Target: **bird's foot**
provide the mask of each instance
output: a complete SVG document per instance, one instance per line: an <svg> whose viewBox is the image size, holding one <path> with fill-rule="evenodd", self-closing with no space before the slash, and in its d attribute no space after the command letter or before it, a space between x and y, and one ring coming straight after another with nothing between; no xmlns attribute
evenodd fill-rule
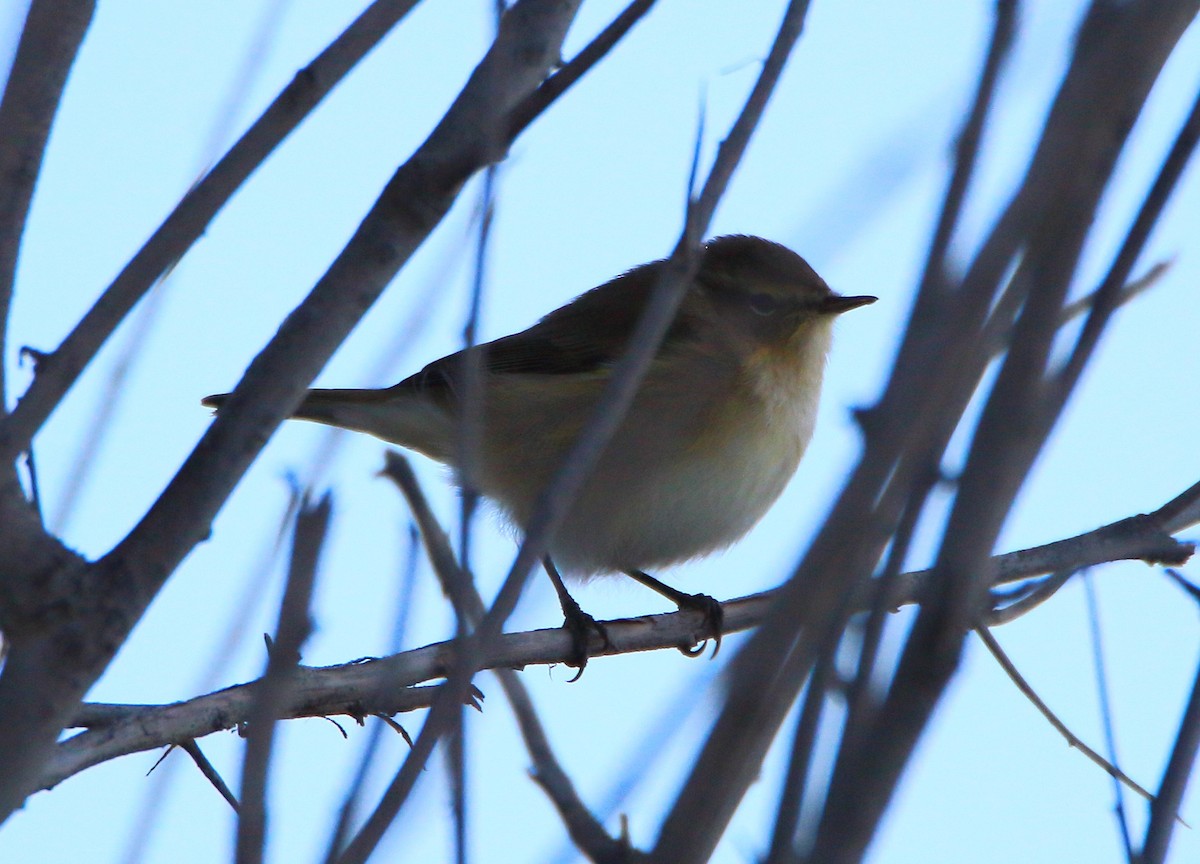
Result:
<svg viewBox="0 0 1200 864"><path fill-rule="evenodd" d="M698 656L703 653L710 637L714 643L713 658L719 653L724 627L724 615L721 603L709 595L700 593L690 594L677 590L644 572L639 570L625 571L632 578L674 602L681 611L698 610L704 615L703 628L694 642L676 647L687 656Z"/></svg>
<svg viewBox="0 0 1200 864"><path fill-rule="evenodd" d="M724 614L722 604L710 595L698 593L696 594L681 594L679 598L675 598L680 610L698 610L704 615L704 638L693 646L679 646L679 650L687 656L700 656L705 650L710 637L715 645L711 657L716 658L721 645L724 623Z"/></svg>
<svg viewBox="0 0 1200 864"><path fill-rule="evenodd" d="M567 631L572 641L572 654L568 664L578 670L568 683L572 683L581 677L586 667L590 654L589 646L593 635L598 636L600 641L599 650L607 649L611 645L605 625L589 614L583 611L574 599L568 595L561 603L564 615L563 629Z"/></svg>
<svg viewBox="0 0 1200 864"><path fill-rule="evenodd" d="M607 649L611 644L605 626L583 611L567 590L561 576L548 555L543 560L543 565L555 588L564 616L563 627L572 638L572 655L567 664L578 669L577 674L567 683L572 683L580 678L587 664L589 656L589 644L592 634L596 634L600 640L599 650Z"/></svg>

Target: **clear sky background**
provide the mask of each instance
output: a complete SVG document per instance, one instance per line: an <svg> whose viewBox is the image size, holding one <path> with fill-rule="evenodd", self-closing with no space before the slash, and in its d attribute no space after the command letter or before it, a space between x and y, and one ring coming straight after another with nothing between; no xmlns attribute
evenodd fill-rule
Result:
<svg viewBox="0 0 1200 864"><path fill-rule="evenodd" d="M711 231L761 234L796 248L840 293L878 295L881 302L839 321L816 438L793 484L754 532L730 551L666 574L675 585L727 599L776 585L812 534L859 448L848 411L877 397L903 325L945 181L954 132L974 86L990 26L991 2L814 2L799 46ZM491 3L425 0L253 177L169 278L143 349L120 388L112 425L71 512L55 516L68 543L88 556L102 554L137 521L211 421L199 398L228 389L340 249L387 178L435 124L489 43ZM211 0L197 4L104 0L68 84L25 237L10 334L11 403L28 381L17 347L53 348L204 168L366 3L322 0ZM621 46L518 141L503 166L481 327L485 339L511 332L624 269L667 254L678 236L700 103L706 107L706 159L735 116L772 39L784 3L663 0ZM1200 477L1200 172L1192 165L1140 265L1175 259L1162 283L1120 314L1008 521L1000 552L1051 541L1160 505ZM876 862L1123 861L1109 778L1070 748L1016 691L978 643L970 643L963 670L931 725L870 856ZM275 436L215 523L213 537L183 564L90 697L101 701L168 702L255 677L265 662L261 634L273 627L282 571L272 558L292 476L309 476L327 433L307 424L288 424ZM730 636L716 664L668 652L594 661L577 684L563 667L524 672L558 753L589 803L600 809L621 780L637 781L623 803L635 843L649 843L706 726L713 679L742 642ZM124 862L148 798L159 802L162 814L139 848L140 862L220 861L231 857L232 813L180 753L146 778L159 753L108 762L37 796L0 831L0 861ZM335 520L314 600L317 628L304 659L317 666L387 653L407 542L407 515L396 491L377 476L384 445L347 435L335 455L322 457L318 483L335 494ZM1121 767L1145 786L1157 784L1197 662L1200 612L1156 570L1130 563L1095 571ZM476 182L322 373L322 386L388 385L458 345L469 300ZM1027 3L959 249L971 249L1020 175L1066 62L1082 2ZM476 861L551 861L564 854L557 817L532 781L499 686L485 674L486 710L470 720L472 828ZM273 774L270 861L317 860L366 734L349 721L284 723ZM1103 745L1084 587L1077 579L1048 604L996 634L1043 697L1086 742ZM1191 102L1200 76L1200 31L1193 27L1174 54L1122 161L1075 293L1093 288ZM136 326L124 327L36 441L45 510L60 513L78 449L93 427L109 378ZM435 759L418 789L423 800L391 829L378 861L447 861L451 836L441 762ZM781 769L775 753L713 860L745 863L764 851ZM586 609L605 618L666 610L658 598L623 580L599 580L575 592ZM452 622L431 573L420 569L405 648L447 637ZM497 586L513 556L512 538L487 514L476 528L476 571L485 593ZM551 589L535 578L509 628L553 627L560 620ZM569 57L624 4L588 0L567 42ZM200 743L236 789L241 739L222 733ZM423 461L417 467L447 526L458 509L444 471ZM16 2L0 8L0 69L6 68L24 12ZM387 734L372 779L377 790L390 778L406 746ZM1198 830L1179 830L1171 861L1200 861ZM922 565L938 532L931 522L913 564ZM1137 837L1146 808L1127 798ZM1200 826L1195 794L1182 816Z"/></svg>

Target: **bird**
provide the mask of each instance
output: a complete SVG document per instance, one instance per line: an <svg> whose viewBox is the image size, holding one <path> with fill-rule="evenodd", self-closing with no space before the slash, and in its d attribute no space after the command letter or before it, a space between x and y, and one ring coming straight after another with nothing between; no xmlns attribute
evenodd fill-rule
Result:
<svg viewBox="0 0 1200 864"><path fill-rule="evenodd" d="M834 319L844 312L875 302L877 297L837 295L798 253L765 238L736 234L711 239L702 246L698 268L627 412L550 542L543 563L553 582L576 645L575 666L586 665L588 628L607 640L605 629L580 610L563 583L562 573L584 580L608 574L627 574L685 608L701 607L719 646L722 607L712 597L673 589L647 572L695 559L733 544L752 528L776 500L797 469L813 432ZM556 473L593 412L667 262L665 258L635 267L551 312L528 329L442 357L393 386L381 389L310 389L291 417L372 435L458 469L462 481L490 499L517 529L529 525L541 491ZM463 459L464 402L468 389L478 394L476 452ZM204 404L218 409L232 394L205 397ZM467 387L472 364L477 384Z"/></svg>

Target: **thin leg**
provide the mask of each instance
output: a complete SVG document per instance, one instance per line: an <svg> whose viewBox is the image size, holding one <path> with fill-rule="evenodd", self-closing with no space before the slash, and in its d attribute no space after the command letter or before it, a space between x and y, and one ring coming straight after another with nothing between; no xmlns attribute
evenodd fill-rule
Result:
<svg viewBox="0 0 1200 864"><path fill-rule="evenodd" d="M697 610L704 613L705 631L714 641L713 658L718 654L723 633L723 606L714 598L705 594L690 594L677 590L644 572L639 570L628 570L625 574L675 603L681 609ZM689 656L697 656L702 653L707 642L707 636L696 646L680 646L679 650Z"/></svg>
<svg viewBox="0 0 1200 864"><path fill-rule="evenodd" d="M584 612L567 590L560 575L550 557L546 555L543 559L543 565L555 588L564 616L564 627L572 637L574 649L574 662L568 664L577 668L578 672L571 681L579 680L587 664L589 655L588 648L590 633L597 633L601 639L605 648L610 644L605 626L597 621L590 615Z"/></svg>

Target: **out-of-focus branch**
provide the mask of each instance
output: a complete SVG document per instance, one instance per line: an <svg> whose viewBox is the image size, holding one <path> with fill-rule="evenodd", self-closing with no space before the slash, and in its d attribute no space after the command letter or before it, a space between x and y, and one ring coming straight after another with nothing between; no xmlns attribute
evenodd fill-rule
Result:
<svg viewBox="0 0 1200 864"><path fill-rule="evenodd" d="M68 75L95 10L95 0L34 0L30 5L0 104L0 358L6 358L5 338L20 246L35 185L39 175L48 137ZM0 362L0 427L5 422L7 411L4 362ZM11 471L11 458L0 456L0 463Z"/></svg>
<svg viewBox="0 0 1200 864"><path fill-rule="evenodd" d="M557 761L528 692L513 668L494 668L516 718L519 729L534 767L533 777L552 801L576 846L587 854L592 861L620 864L627 861L627 849L607 833L579 796L569 776ZM472 581L459 568L445 532L438 523L407 460L396 451L387 451L383 474L395 483L405 497L418 524L430 558L444 591L460 617L475 626L482 617L486 608Z"/></svg>
<svg viewBox="0 0 1200 864"><path fill-rule="evenodd" d="M310 604L320 553L325 541L332 508L331 498L327 494L314 503L305 499L297 514L288 576L280 606L275 639L270 643L267 670L255 687L246 725L246 739L236 841L236 864L258 864L263 860L267 828L267 791L268 769L276 725L282 706L286 704L300 658L300 650L312 630Z"/></svg>
<svg viewBox="0 0 1200 864"><path fill-rule="evenodd" d="M940 457L990 362L978 335L1016 267L1014 296L1027 340L1014 338L1010 369L982 432L994 431L1002 406L1018 421L1023 415L1012 399L1029 393L1047 346L1044 329L1055 326L1065 288L1100 193L1149 87L1194 12L1192 0L1169 3L1097 4L1081 31L1077 49L1025 180L943 308L924 321L912 320L885 395L864 420L867 449L799 568L782 588L772 611L733 662L725 704L662 830L653 858L666 864L704 860L758 772L765 753L812 668L828 627L838 627L846 608L861 592L891 536L916 478ZM871 752L847 763L845 775L830 790L814 857L840 861L860 859L942 684L922 685L952 675L967 624L956 628L954 618L945 629L918 641L938 674L892 689L913 699L910 713L895 705L897 725L875 724L882 734L863 735ZM994 495L986 500L973 494L960 499L980 507L972 514L959 503L950 536L960 557L942 572L964 579L972 599L982 583L991 545L1015 488L1045 434L1025 436L1025 425L977 444L971 484L979 491L992 479ZM961 618L963 605L956 596L947 602ZM990 466L984 455L999 457Z"/></svg>
<svg viewBox="0 0 1200 864"><path fill-rule="evenodd" d="M168 217L139 250L54 352L40 356L35 378L6 423L0 421L0 461L7 462L29 445L30 440L122 321L162 275L177 262L206 229L223 206L276 147L380 40L416 5L417 0L376 0L336 39L299 73L206 176L190 189Z"/></svg>
<svg viewBox="0 0 1200 864"><path fill-rule="evenodd" d="M1174 826L1191 776L1197 753L1200 749L1200 669L1198 669L1189 700L1182 717L1174 746L1156 796L1150 810L1150 822L1147 828L1139 864L1160 864L1165 860Z"/></svg>
<svg viewBox="0 0 1200 864"><path fill-rule="evenodd" d="M5 341L20 247L35 185L39 176L46 145L67 77L95 10L94 0L35 0L30 4L0 104L0 433L11 421L7 408L5 368L8 355ZM18 479L14 453L0 458L0 625L11 645L44 624L45 607L36 587L43 580L55 582L51 574L80 565L80 559L44 532L39 513L29 505ZM25 667L20 656L10 657L13 676ZM36 669L29 668L30 676L22 685L36 688Z"/></svg>
<svg viewBox="0 0 1200 864"><path fill-rule="evenodd" d="M1082 23L1073 59L1048 116L1043 134L1017 198L1054 201L1052 206L1037 206L1020 237L1024 252L1008 291L1020 307L1006 357L976 426L933 575L872 734L842 760L834 774L813 855L829 862L860 861L918 740L958 664L965 635L983 609L990 580L985 565L1014 500L1062 409L1065 399L1045 399L1050 354L1065 297L1100 200L1132 125L1164 63L1196 12L1195 2L1140 2L1116 7L1097 2Z"/></svg>
<svg viewBox="0 0 1200 864"><path fill-rule="evenodd" d="M920 305L931 302L948 288L947 255L950 243L957 226L982 143L984 127L990 112L1001 71L1006 61L1016 29L1017 0L1000 0L996 5L991 40L974 98L965 123L956 141L954 165L930 246L918 291L918 296L913 318L918 320Z"/></svg>
<svg viewBox="0 0 1200 864"><path fill-rule="evenodd" d="M1051 391L1048 395L1051 408L1058 410L1069 396L1092 355L1109 320L1121 303L1122 291L1147 240L1200 140L1200 93L1190 112L1133 222L1109 270L1090 303L1090 311L1070 356L1064 367L1055 377Z"/></svg>
<svg viewBox="0 0 1200 864"><path fill-rule="evenodd" d="M53 510L45 520L50 532L57 536L65 536L83 493L100 462L98 457L113 430L113 420L118 416L130 391L127 385L155 330L170 293L171 283L169 268L156 283L156 289L149 292L133 318L89 410L91 417L81 425L85 430L72 457ZM263 10L251 43L247 45L242 61L204 138L197 155L196 173L203 176L229 138L233 127L268 62L271 48L283 23L285 10L292 0L272 0Z"/></svg>

